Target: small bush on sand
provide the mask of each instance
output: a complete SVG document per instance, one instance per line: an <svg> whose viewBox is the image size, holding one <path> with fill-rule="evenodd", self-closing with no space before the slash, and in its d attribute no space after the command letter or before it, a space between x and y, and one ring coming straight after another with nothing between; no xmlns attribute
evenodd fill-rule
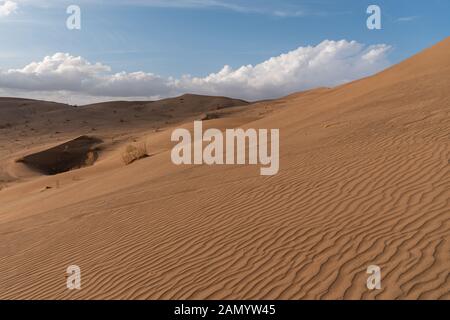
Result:
<svg viewBox="0 0 450 320"><path fill-rule="evenodd" d="M122 159L126 166L136 161L149 156L147 152L147 148L145 143L141 143L137 145L128 145L122 155Z"/></svg>
<svg viewBox="0 0 450 320"><path fill-rule="evenodd" d="M85 162L85 166L92 166L95 162L97 158L96 153L95 151L89 151L86 156Z"/></svg>

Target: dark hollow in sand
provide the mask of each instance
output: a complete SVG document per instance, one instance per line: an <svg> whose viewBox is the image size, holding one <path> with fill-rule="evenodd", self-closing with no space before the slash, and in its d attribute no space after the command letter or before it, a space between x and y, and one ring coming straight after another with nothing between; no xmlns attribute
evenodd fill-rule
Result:
<svg viewBox="0 0 450 320"><path fill-rule="evenodd" d="M98 157L98 153L99 149L97 145L103 142L100 138L85 136L80 136L80 137L52 148L20 158L17 162L23 163L29 167L46 175L54 175L94 164Z"/></svg>

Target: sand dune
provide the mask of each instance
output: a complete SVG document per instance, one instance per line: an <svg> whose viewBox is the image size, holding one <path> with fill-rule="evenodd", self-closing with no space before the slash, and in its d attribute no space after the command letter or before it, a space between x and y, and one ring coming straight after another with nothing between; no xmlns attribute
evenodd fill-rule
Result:
<svg viewBox="0 0 450 320"><path fill-rule="evenodd" d="M296 94L277 100L249 104L243 101L190 95L160 102L110 103L75 108L63 105L25 100L1 99L0 177L3 181L0 198L0 298L63 299L450 299L450 139L450 42L450 38L402 63L374 76L334 88L324 88ZM174 166L170 160L170 134L174 127L192 128L192 120L204 117L204 126L216 128L280 128L280 174L270 177L260 177L258 168L246 166ZM93 134L105 143L94 166L50 176L28 171L14 160L57 146L81 135ZM126 166L121 160L120 154L129 143L145 142L152 155ZM82 291L68 291L65 286L66 267L73 264L80 265L82 272ZM374 263L382 268L382 290L368 291L366 268Z"/></svg>

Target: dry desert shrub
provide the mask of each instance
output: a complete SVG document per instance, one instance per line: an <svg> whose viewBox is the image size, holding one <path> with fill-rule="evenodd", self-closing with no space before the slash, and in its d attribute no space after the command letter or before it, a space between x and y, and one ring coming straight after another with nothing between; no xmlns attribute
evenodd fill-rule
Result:
<svg viewBox="0 0 450 320"><path fill-rule="evenodd" d="M146 143L141 143L137 145L128 145L122 155L122 159L125 165L128 165L136 161L149 156L147 152L147 150Z"/></svg>
<svg viewBox="0 0 450 320"><path fill-rule="evenodd" d="M220 118L220 114L216 113L204 113L206 114L202 114L200 120L202 121L206 121Z"/></svg>
<svg viewBox="0 0 450 320"><path fill-rule="evenodd" d="M85 162L85 166L92 166L95 162L97 158L96 153L93 151L89 151L86 156Z"/></svg>

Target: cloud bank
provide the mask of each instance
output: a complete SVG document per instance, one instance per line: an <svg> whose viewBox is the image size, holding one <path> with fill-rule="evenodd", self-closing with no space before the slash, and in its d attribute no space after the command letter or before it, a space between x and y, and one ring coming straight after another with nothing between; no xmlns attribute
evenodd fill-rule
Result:
<svg viewBox="0 0 450 320"><path fill-rule="evenodd" d="M249 65L233 68L227 65L217 72L204 77L184 76L180 78L167 78L151 73L141 71L113 73L109 66L99 63L92 63L81 57L73 56L67 53L57 53L38 62L33 62L21 69L0 70L0 91L2 95L9 94L40 98L45 95L51 99L67 102L73 99L84 102L106 100L117 98L135 99L162 98L187 93L193 93L211 95L221 95L250 100L274 98L295 92L323 86L333 86L373 74L389 66L388 55L390 47L384 44L366 46L355 41L332 41L326 40L316 46L300 47L292 51L269 59L257 65Z"/></svg>
<svg viewBox="0 0 450 320"><path fill-rule="evenodd" d="M10 1L3 1L1 2L0 3L0 17L5 17L11 15L11 14L16 12L18 8L18 4L16 2Z"/></svg>

